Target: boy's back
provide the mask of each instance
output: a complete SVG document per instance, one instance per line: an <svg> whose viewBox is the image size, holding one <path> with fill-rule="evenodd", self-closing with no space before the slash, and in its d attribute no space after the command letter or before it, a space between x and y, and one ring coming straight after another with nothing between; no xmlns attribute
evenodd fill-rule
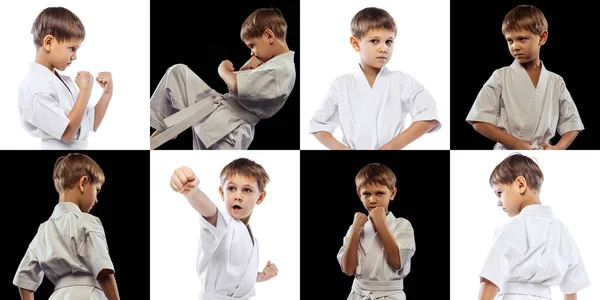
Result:
<svg viewBox="0 0 600 300"><path fill-rule="evenodd" d="M501 299L529 299L526 295L551 298L551 292L550 287L558 285L564 294L570 294L575 293L589 285L588 277L575 242L566 227L558 220L554 216L550 207L545 205L529 205L524 208L519 215L515 217L498 229L495 235L493 245L480 275L495 284L500 289L498 296L508 294L510 298Z"/></svg>
<svg viewBox="0 0 600 300"><path fill-rule="evenodd" d="M35 291L42 282L44 275L56 286L51 299L106 299L105 295L96 279L101 270L106 269L114 270L108 251L104 230L100 221L97 217L82 212L76 204L64 201L56 206L49 220L41 224L36 235L30 244L13 280L13 284L23 288Z"/></svg>

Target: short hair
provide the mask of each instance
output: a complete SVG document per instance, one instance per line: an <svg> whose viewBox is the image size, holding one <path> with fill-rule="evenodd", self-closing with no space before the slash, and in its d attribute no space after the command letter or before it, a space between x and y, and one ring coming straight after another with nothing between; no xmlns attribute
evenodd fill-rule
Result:
<svg viewBox="0 0 600 300"><path fill-rule="evenodd" d="M530 5L519 5L508 12L503 21L502 26L502 33L504 34L508 31L513 31L526 30L532 32L533 34L540 35L544 31L548 30L548 23L542 11L537 7Z"/></svg>
<svg viewBox="0 0 600 300"><path fill-rule="evenodd" d="M386 10L374 7L369 7L363 9L357 13L356 13L351 22L351 31L352 35L358 39L360 39L367 34L369 30L376 29L383 29L392 31L397 34L397 29L396 24L393 18Z"/></svg>
<svg viewBox="0 0 600 300"><path fill-rule="evenodd" d="M225 166L221 172L220 177L220 182L222 187L228 178L237 175L256 179L259 191L262 192L270 180L269 176L263 167L255 162L246 158L239 158L234 160Z"/></svg>
<svg viewBox="0 0 600 300"><path fill-rule="evenodd" d="M36 18L32 26L31 31L34 43L36 47L41 47L45 36L52 35L60 43L74 38L81 39L85 39L85 29L80 19L73 13L69 10L63 7L48 7L41 12Z"/></svg>
<svg viewBox="0 0 600 300"><path fill-rule="evenodd" d="M97 183L104 184L105 180L105 176L103 171L95 161L87 155L78 153L71 153L66 155L59 157L55 163L53 174L53 178L56 191L60 193L72 188L75 188L81 177L87 176L91 184L95 184Z"/></svg>
<svg viewBox="0 0 600 300"><path fill-rule="evenodd" d="M287 32L287 24L280 10L276 8L261 8L256 10L246 18L241 27L240 38L243 40L247 40L251 38L256 38L262 36L266 29L270 29L272 30L276 38L285 41Z"/></svg>
<svg viewBox="0 0 600 300"><path fill-rule="evenodd" d="M356 188L360 190L362 188L366 185L371 184L376 184L385 186L392 190L396 187L396 177L392 170L384 164L376 163L371 163L360 169L358 173L355 178Z"/></svg>
<svg viewBox="0 0 600 300"><path fill-rule="evenodd" d="M531 189L540 192L544 177L542 171L536 162L532 159L524 155L518 153L514 153L506 158L495 167L490 176L489 181L490 185L505 184L510 184L514 182L518 176L523 176Z"/></svg>

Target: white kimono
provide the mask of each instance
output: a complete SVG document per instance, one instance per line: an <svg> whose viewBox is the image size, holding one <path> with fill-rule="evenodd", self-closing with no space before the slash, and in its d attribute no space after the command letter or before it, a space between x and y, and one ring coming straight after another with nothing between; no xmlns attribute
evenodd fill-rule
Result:
<svg viewBox="0 0 600 300"><path fill-rule="evenodd" d="M551 208L545 205L529 205L522 209L521 213L510 220L496 231L491 249L479 276L487 279L499 287L500 291L495 299L500 300L520 300L551 299L551 287L558 285L564 294L575 293L590 285L588 276L577 246L567 228L553 216Z"/></svg>
<svg viewBox="0 0 600 300"><path fill-rule="evenodd" d="M78 300L82 299L101 300L107 299L96 278L102 269L114 269L109 253L103 226L98 218L87 213L83 213L76 204L69 202L63 202L56 205L49 220L41 224L36 235L30 244L13 279L13 285L35 292L43 280L44 274L56 287L49 300Z"/></svg>
<svg viewBox="0 0 600 300"><path fill-rule="evenodd" d="M199 300L216 300L249 299L255 296L255 284L258 273L258 240L249 232L250 226L246 227L242 221L232 218L223 207L218 206L216 227L212 225L203 217L199 215L201 227L197 264L197 272L201 280Z"/></svg>
<svg viewBox="0 0 600 300"><path fill-rule="evenodd" d="M325 131L332 133L340 126L343 134L343 143L353 149L359 149L376 150L401 133L405 128L405 120L408 113L414 121L438 120L438 125L429 131L435 132L441 128L435 101L428 91L412 77L400 71L391 71L386 67L380 70L371 88L359 64L354 73L341 76L334 80L325 98L311 120L309 128L310 133Z"/></svg>
<svg viewBox="0 0 600 300"><path fill-rule="evenodd" d="M389 212L386 218L386 222L396 241L399 251L401 266L399 270L395 270L388 262L385 256L383 245L377 234L374 230L370 219L365 225L363 230L360 234L358 249L358 264L355 273L355 277L350 295L347 299L352 300L372 299L407 300L403 288L403 279L407 276L410 271L411 263L410 261L416 250L414 235L414 231L410 222L403 218L395 218L392 212ZM343 240L343 244L337 255L338 263L342 266L342 258L347 245L352 227L351 226Z"/></svg>
<svg viewBox="0 0 600 300"><path fill-rule="evenodd" d="M465 121L472 125L475 122L485 122L493 124L514 137L531 142L535 146L550 142L557 132L561 135L570 131L582 131L584 127L575 104L562 77L547 70L543 64L537 87L534 87L529 75L516 59L510 66L495 70L491 76L480 91ZM493 149L507 149L504 145L497 143Z"/></svg>
<svg viewBox="0 0 600 300"><path fill-rule="evenodd" d="M259 120L270 118L282 108L293 89L296 79L294 59L294 52L290 51L274 57L255 69L235 72L237 83L237 93L231 91L223 95L211 88L186 65L178 64L169 68L161 80L150 100L150 123L152 128L164 132L170 126L166 122L170 116L188 109L203 111L198 120L192 127L194 132L193 149L199 150L212 149L224 149L247 150L254 137L254 129Z"/></svg>
<svg viewBox="0 0 600 300"><path fill-rule="evenodd" d="M69 76L56 74L38 63L31 63L29 73L22 82L19 89L19 110L22 127L30 134L35 137L41 138L41 149L87 149L89 132L94 129L94 107L89 105L86 110L79 129L71 142L63 142L61 138L69 123L67 116L73 107L78 95L78 90L75 84Z"/></svg>

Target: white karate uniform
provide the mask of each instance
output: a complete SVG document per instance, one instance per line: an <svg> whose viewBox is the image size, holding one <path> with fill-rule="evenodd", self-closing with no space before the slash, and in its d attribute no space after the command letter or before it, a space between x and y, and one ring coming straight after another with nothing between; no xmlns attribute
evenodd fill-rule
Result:
<svg viewBox="0 0 600 300"><path fill-rule="evenodd" d="M521 213L510 220L496 231L491 249L479 276L487 279L500 288L495 300L534 300L551 299L551 287L558 285L564 294L575 293L590 285L588 276L577 246L567 228L553 216L551 208L545 205L529 205L522 209Z"/></svg>
<svg viewBox="0 0 600 300"><path fill-rule="evenodd" d="M22 127L30 134L35 137L41 138L41 149L87 149L89 132L94 129L94 107L89 104L85 112L80 126L72 141L68 143L60 140L69 123L67 116L73 107L78 95L78 91L74 82L69 76L56 74L40 64L31 62L28 74L21 84L19 90L19 110Z"/></svg>
<svg viewBox="0 0 600 300"><path fill-rule="evenodd" d="M217 300L250 299L256 295L255 284L258 273L258 240L249 232L250 226L246 227L243 222L230 216L224 207L217 205L217 221L215 227L203 217L199 215L201 227L197 264L197 273L200 277L201 285L200 300Z"/></svg>
<svg viewBox="0 0 600 300"><path fill-rule="evenodd" d="M351 293L347 299L350 300L387 299L392 300L407 300L403 288L403 279L407 276L410 271L411 265L410 261L415 252L416 248L414 236L414 231L410 222L403 218L395 218L392 212L389 212L386 218L386 223L394 237L398 246L401 264L400 270L396 270L390 265L385 257L382 241L374 230L371 221L367 221L359 237L358 252L358 264L356 270ZM337 255L338 263L342 266L342 258L349 239L352 227L350 227L343 241L343 244Z"/></svg>
<svg viewBox="0 0 600 300"><path fill-rule="evenodd" d="M224 149L247 150L253 140L255 127L259 120L270 118L282 108L293 89L296 78L293 50L272 58L255 69L235 72L237 83L237 93L231 91L225 94L221 94L212 89L186 65L178 64L169 68L161 80L150 100L150 123L152 128L163 132L168 128L164 119L199 102L205 103L196 109L204 111L200 120L192 126L194 134L193 143L193 149L201 150L208 149Z"/></svg>
<svg viewBox="0 0 600 300"><path fill-rule="evenodd" d="M562 77L547 70L543 64L537 87L534 86L527 72L516 59L511 65L494 71L492 75L481 89L466 119L471 126L475 122L485 122L493 124L509 134L520 139L529 141L535 146L550 142L557 132L561 135L570 131L582 131L584 127L575 104ZM493 149L507 149L504 145L497 143Z"/></svg>
<svg viewBox="0 0 600 300"><path fill-rule="evenodd" d="M103 226L98 218L87 213L83 213L76 204L69 202L63 202L56 205L49 220L41 224L36 235L30 244L13 279L13 285L35 292L43 280L44 275L56 286L54 291L49 300L78 300L82 299L101 300L107 299L97 280L98 275L103 268L115 271L109 254Z"/></svg>
<svg viewBox="0 0 600 300"><path fill-rule="evenodd" d="M441 128L435 101L428 91L417 81L409 75L399 71L391 71L386 67L382 68L378 74L371 88L359 64L354 73L341 76L334 80L325 98L321 103L310 122L309 131L311 133L322 131L333 133L336 128L341 127L343 135L343 143L353 149L359 149L376 150L401 133L405 128L405 118L409 113L413 122L418 121L437 120L439 124L428 132L435 132Z"/></svg>

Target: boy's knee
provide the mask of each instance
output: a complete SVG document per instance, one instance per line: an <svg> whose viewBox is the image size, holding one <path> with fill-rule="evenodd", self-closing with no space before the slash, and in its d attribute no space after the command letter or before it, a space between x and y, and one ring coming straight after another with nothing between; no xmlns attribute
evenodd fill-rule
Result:
<svg viewBox="0 0 600 300"><path fill-rule="evenodd" d="M168 73L179 74L185 74L186 71L190 69L189 68L187 65L183 64L179 63L181 64L176 64L172 66L168 69Z"/></svg>

